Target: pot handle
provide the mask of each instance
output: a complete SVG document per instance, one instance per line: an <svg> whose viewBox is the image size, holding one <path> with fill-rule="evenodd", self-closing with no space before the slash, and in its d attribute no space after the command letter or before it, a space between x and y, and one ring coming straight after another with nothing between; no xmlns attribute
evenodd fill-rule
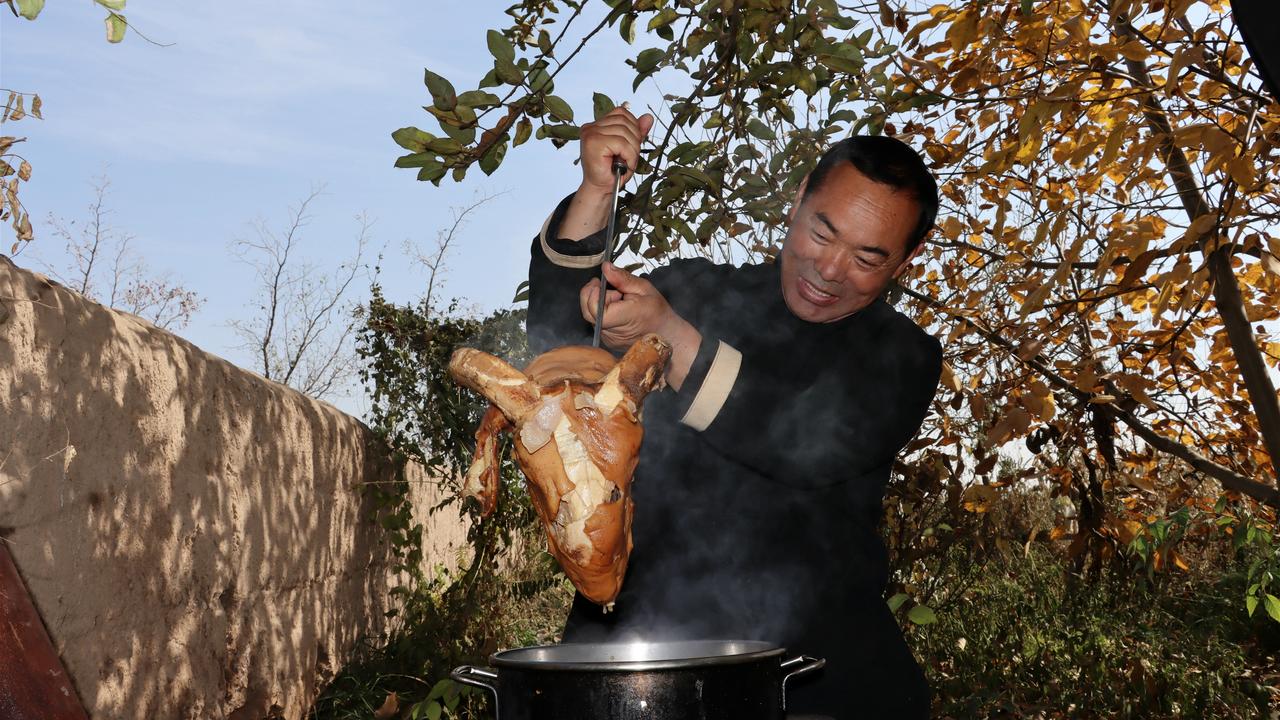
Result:
<svg viewBox="0 0 1280 720"><path fill-rule="evenodd" d="M493 694L494 704L493 711L494 717L501 717L498 707L498 691L496 685L485 680L497 680L498 674L489 668L482 668L470 665L463 665L454 669L451 673L451 678L457 682L465 685L488 690Z"/></svg>
<svg viewBox="0 0 1280 720"><path fill-rule="evenodd" d="M781 668L786 672L782 680L782 691L783 709L786 710L786 693L787 681L792 678L802 676L818 670L825 666L826 659L803 655L782 661Z"/></svg>

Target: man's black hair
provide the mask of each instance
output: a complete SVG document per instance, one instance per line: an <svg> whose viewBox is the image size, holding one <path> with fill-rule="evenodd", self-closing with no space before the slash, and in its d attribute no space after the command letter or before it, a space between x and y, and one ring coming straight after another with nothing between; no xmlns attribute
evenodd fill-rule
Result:
<svg viewBox="0 0 1280 720"><path fill-rule="evenodd" d="M896 138L885 136L854 136L840 141L827 150L809 175L802 202L820 187L831 169L842 162L848 162L869 179L912 194L920 207L920 214L914 231L908 240L907 253L912 252L922 241L934 224L939 204L937 184L921 158L912 148Z"/></svg>

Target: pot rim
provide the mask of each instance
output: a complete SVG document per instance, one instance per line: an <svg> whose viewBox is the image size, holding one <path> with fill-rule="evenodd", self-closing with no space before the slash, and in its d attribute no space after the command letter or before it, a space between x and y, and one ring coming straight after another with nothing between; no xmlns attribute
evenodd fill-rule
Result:
<svg viewBox="0 0 1280 720"><path fill-rule="evenodd" d="M610 672L626 672L688 669L746 664L782 657L787 650L783 647L763 641L675 641L659 642L571 643L525 647L497 652L490 656L490 665L496 668L541 671ZM624 657L637 655L656 656L651 659L620 660L608 658L620 655Z"/></svg>

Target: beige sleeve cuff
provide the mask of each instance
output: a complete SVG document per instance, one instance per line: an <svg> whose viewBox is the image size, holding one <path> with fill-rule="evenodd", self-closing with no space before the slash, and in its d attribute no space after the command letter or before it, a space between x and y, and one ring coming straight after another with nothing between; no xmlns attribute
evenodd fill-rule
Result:
<svg viewBox="0 0 1280 720"><path fill-rule="evenodd" d="M724 342L720 341L715 355L704 379L693 401L680 422L700 432L706 430L720 413L732 390L741 366L742 357L741 352Z"/></svg>
<svg viewBox="0 0 1280 720"><path fill-rule="evenodd" d="M547 234L551 221L555 214L554 211L544 222L539 235L541 247L548 260L558 266L570 268L581 269L596 267L600 265L604 259L605 251L593 255L583 256L568 255L555 251L548 243Z"/></svg>

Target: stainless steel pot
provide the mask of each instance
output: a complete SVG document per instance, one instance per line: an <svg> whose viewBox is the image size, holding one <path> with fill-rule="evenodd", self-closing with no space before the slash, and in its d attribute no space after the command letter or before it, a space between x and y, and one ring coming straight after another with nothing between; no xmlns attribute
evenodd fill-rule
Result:
<svg viewBox="0 0 1280 720"><path fill-rule="evenodd" d="M460 666L451 673L457 682L491 691L495 699L494 713L499 720L563 720L568 719L643 720L781 720L785 715L787 681L822 668L826 660L805 656L783 659L785 649L761 641L693 641L681 642L608 644L568 644L533 647L498 652L490 657L491 667Z"/></svg>

